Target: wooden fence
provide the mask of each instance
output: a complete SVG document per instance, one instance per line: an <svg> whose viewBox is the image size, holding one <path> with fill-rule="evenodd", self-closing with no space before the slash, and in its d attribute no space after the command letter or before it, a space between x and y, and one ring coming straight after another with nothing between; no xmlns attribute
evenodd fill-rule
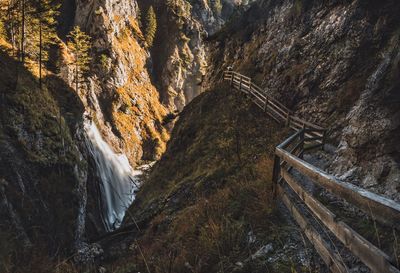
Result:
<svg viewBox="0 0 400 273"><path fill-rule="evenodd" d="M400 273L399 269L395 265L395 257L391 257L364 238L342 221L307 190L303 186L292 173L293 169L302 175L307 177L314 183L329 191L336 196L354 205L378 221L396 229L400 229L400 204L394 201L351 184L340 180L303 160L303 155L305 151L321 147L325 144L327 131L322 127L306 121L295 116L293 112L271 96L266 91L254 84L250 78L233 71L225 71L223 76L224 80L230 81L231 86L235 89L248 95L258 107L279 123L284 124L296 132L277 147L275 153L273 179L275 190L298 224L332 272L344 273L348 271L346 266L338 254L333 250L331 245L312 225L299 207L292 196L297 195L302 204L307 207L308 211L326 227L337 239L375 273Z"/></svg>

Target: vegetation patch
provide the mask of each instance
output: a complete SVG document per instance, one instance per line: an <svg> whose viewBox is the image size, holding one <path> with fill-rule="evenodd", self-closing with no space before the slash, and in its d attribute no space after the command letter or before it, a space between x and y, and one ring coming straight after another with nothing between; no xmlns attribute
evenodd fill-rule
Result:
<svg viewBox="0 0 400 273"><path fill-rule="evenodd" d="M267 269L271 272L291 272L299 264L287 257L269 264L267 254L259 259L251 259L251 255L269 243L273 243L276 248L273 253L279 250L293 231L278 212L272 192L272 178L273 155L275 147L288 133L287 129L280 126L272 121L249 100L225 86L219 86L214 90L201 95L188 105L180 115L169 142L166 152L150 173L137 196L137 201L130 207L130 214L135 215L137 220L149 220L148 226L139 239L132 244L126 255L107 265L117 271L124 268L126 263L130 262L130 271L146 271L147 266L153 272L263 272ZM127 217L124 224L130 224L131 218Z"/></svg>

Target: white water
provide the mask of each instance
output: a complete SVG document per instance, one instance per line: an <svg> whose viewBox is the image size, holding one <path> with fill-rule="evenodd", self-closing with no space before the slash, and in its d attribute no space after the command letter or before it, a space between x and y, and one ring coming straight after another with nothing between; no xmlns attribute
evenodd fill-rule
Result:
<svg viewBox="0 0 400 273"><path fill-rule="evenodd" d="M86 122L85 125L86 138L87 146L95 162L97 170L97 174L101 181L101 189L104 213L103 216L106 228L109 231L116 229L120 226L126 211L135 198L134 192L137 187L138 177L141 173L140 171L133 170L126 156L122 154L116 154L108 144L103 139L96 125L92 122Z"/></svg>

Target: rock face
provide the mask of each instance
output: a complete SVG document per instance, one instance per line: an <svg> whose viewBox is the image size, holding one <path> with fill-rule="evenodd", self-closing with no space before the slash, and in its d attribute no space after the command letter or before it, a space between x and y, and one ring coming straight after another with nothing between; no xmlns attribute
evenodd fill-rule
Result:
<svg viewBox="0 0 400 273"><path fill-rule="evenodd" d="M64 81L50 74L44 79L45 85L40 89L34 76L31 71L21 66L7 54L7 48L2 46L0 51L1 59L0 66L2 70L0 78L1 90L0 107L0 216L2 220L0 230L0 271L8 271L17 258L19 272L30 272L37 259L46 264L47 253L65 255L85 238L86 232L92 232L91 225L86 225L85 214L88 203L86 188L88 172L87 163L84 151L79 144L79 129L84 109L79 99ZM18 65L18 74L16 82L15 69ZM95 212L91 211L95 218Z"/></svg>
<svg viewBox="0 0 400 273"><path fill-rule="evenodd" d="M295 110L299 115L328 127L332 134L332 140L337 146L337 157L330 169L333 173L350 181L384 194L393 198L399 198L399 147L395 143L399 136L399 93L399 30L400 20L396 15L400 10L400 4L396 1L387 1L380 3L373 1L300 1L286 0L260 3L249 9L243 18L234 22L221 34L211 42L210 72L211 76L204 85L214 84L219 78L223 69L231 65L237 70L252 77L256 83L260 84L289 107Z"/></svg>
<svg viewBox="0 0 400 273"><path fill-rule="evenodd" d="M164 143L168 140L168 135L161 125L163 117L166 113L165 108L160 104L158 94L151 82L146 67L149 54L143 47L144 43L142 34L137 21L137 5L135 1L121 1L119 2L90 0L92 1L77 1L75 24L79 26L91 36L93 45L92 56L93 60L92 74L83 92L79 94L82 99L89 114L100 127L104 136L117 152L124 152L128 157L132 165L136 165L141 159L152 160L158 157L164 149ZM71 81L69 68L67 66L64 71L64 77Z"/></svg>
<svg viewBox="0 0 400 273"><path fill-rule="evenodd" d="M159 90L162 102L171 110L176 110L181 111L186 104L203 91L202 83L206 70L207 64L205 39L219 30L238 8L246 8L249 2L227 0L223 1L212 1L198 0L194 1L180 0L171 1L139 0L139 6L144 18L149 7L153 6L157 14L158 22L158 29L154 46L151 51L152 61L152 74Z"/></svg>

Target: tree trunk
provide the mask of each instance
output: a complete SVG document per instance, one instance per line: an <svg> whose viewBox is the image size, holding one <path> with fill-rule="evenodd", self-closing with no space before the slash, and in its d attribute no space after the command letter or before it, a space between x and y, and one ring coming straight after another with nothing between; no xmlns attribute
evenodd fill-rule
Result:
<svg viewBox="0 0 400 273"><path fill-rule="evenodd" d="M24 63L25 55L25 0L21 0L21 11L22 15L21 22L21 29L20 54L20 59L21 63Z"/></svg>
<svg viewBox="0 0 400 273"><path fill-rule="evenodd" d="M16 47L14 31L14 21L12 18L12 0L10 0L8 3L7 13L8 17L8 21L10 22L10 35L12 48L13 56L17 57L16 54Z"/></svg>
<svg viewBox="0 0 400 273"><path fill-rule="evenodd" d="M39 84L41 90L42 88L42 45L42 22L43 21L39 20Z"/></svg>
<svg viewBox="0 0 400 273"><path fill-rule="evenodd" d="M75 73L76 73L75 77L76 91L79 95L79 88L78 90L79 86L79 79L78 74L79 76L78 68L78 64L76 61L76 68Z"/></svg>

